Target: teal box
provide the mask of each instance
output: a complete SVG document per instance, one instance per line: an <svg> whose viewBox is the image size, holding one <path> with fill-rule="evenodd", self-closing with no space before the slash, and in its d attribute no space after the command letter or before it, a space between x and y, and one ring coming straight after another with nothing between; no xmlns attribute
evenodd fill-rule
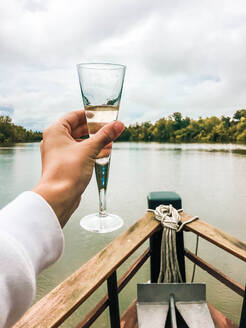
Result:
<svg viewBox="0 0 246 328"><path fill-rule="evenodd" d="M149 193L147 198L148 202L148 208L150 209L154 209L160 205L167 205L171 204L177 210L182 208L182 202L181 198L176 192L168 191L157 191L155 192L151 192Z"/></svg>

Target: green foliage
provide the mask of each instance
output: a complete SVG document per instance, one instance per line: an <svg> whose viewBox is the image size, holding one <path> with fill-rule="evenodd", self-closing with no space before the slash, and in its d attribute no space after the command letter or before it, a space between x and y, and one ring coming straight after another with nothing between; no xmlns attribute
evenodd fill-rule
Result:
<svg viewBox="0 0 246 328"><path fill-rule="evenodd" d="M32 130L27 130L21 126L20 126L13 124L11 118L7 116L0 116L0 143L6 143L25 142L40 141L42 138L42 133L37 131L33 132Z"/></svg>
<svg viewBox="0 0 246 328"><path fill-rule="evenodd" d="M197 142L201 143L216 142L225 143L234 142L246 144L246 109L242 109L236 111L232 118L223 116L220 118L213 116L205 119L201 118L194 120L187 117L183 118L181 112L176 112L166 118L160 118L154 125L150 122L137 123L126 128L117 141L138 141L175 142ZM42 133L37 131L27 130L21 126L13 124L11 118L7 116L0 116L0 143L30 142L35 141L40 141L42 138Z"/></svg>
<svg viewBox="0 0 246 328"><path fill-rule="evenodd" d="M241 121L239 120L243 117L246 118L246 109L242 109L237 111L236 112L233 117L234 120Z"/></svg>
<svg viewBox="0 0 246 328"><path fill-rule="evenodd" d="M139 124L137 123L126 128L122 135L118 139L118 141L145 141L168 142L193 142L204 143L213 142L227 143L231 142L246 143L246 109L240 109L234 114L233 119L223 116L220 118L213 116L205 119L201 118L197 120L190 119L189 117L183 118L181 113L176 112L167 118L160 118L154 125L150 122L146 122Z"/></svg>

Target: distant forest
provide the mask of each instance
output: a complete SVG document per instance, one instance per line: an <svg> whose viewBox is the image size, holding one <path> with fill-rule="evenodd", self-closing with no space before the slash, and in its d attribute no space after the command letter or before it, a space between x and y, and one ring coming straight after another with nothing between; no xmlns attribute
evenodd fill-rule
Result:
<svg viewBox="0 0 246 328"><path fill-rule="evenodd" d="M124 131L117 141L145 141L168 142L175 143L188 142L206 143L210 142L227 143L242 143L246 144L246 109L242 109L236 111L232 118L224 116L220 118L214 116L207 118L199 118L197 121L188 117L183 118L181 112L176 112L166 118L162 118L153 124L150 122L137 123L126 127ZM38 131L27 130L21 126L15 125L9 116L0 116L0 143L30 142L42 140L42 133Z"/></svg>
<svg viewBox="0 0 246 328"><path fill-rule="evenodd" d="M183 118L181 112L176 112L166 118L162 118L153 124L150 122L138 123L128 126L117 140L118 141L147 141L165 142L178 143L185 142L189 143L193 142L202 143L216 142L221 143L246 143L246 109L242 109L236 111L232 118L224 116L220 118L214 116L207 118L199 118L197 121L188 117Z"/></svg>
<svg viewBox="0 0 246 328"><path fill-rule="evenodd" d="M38 131L27 130L23 127L18 125L15 125L12 121L10 117L6 116L0 116L0 143L7 143L25 142L29 142L40 141L42 138L42 133Z"/></svg>

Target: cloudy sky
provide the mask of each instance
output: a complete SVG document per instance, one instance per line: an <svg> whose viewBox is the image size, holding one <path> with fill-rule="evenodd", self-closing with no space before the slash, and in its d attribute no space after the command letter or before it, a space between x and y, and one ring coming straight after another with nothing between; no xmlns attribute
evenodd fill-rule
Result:
<svg viewBox="0 0 246 328"><path fill-rule="evenodd" d="M17 124L21 124L28 128L43 129L62 114L75 109L81 108L82 104L76 68L76 64L82 62L109 62L125 64L127 69L119 118L127 124L149 120L153 121L177 111L194 118L215 115L232 115L237 109L246 108L246 0L229 1L225 0L117 0L9 0L0 2L0 113L9 114Z"/></svg>

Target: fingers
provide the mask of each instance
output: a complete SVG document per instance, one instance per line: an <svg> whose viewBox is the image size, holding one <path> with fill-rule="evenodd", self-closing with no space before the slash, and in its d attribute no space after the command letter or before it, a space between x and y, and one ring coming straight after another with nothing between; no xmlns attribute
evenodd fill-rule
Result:
<svg viewBox="0 0 246 328"><path fill-rule="evenodd" d="M57 124L61 124L63 126L68 130L70 134L73 134L73 131L85 124L86 124L86 120L85 111L83 110L77 110L79 111L74 111L67 114L58 120Z"/></svg>
<svg viewBox="0 0 246 328"><path fill-rule="evenodd" d="M74 111L67 114L62 117L48 128L44 130L43 135L44 139L48 136L54 135L59 136L57 135L62 135L66 137L71 136L74 138L78 138L79 137L87 134L87 125L86 121L85 112L84 110L77 110L79 111Z"/></svg>
<svg viewBox="0 0 246 328"><path fill-rule="evenodd" d="M97 159L102 158L109 157L111 153L112 147L112 142L111 142L100 151L97 156Z"/></svg>
<svg viewBox="0 0 246 328"><path fill-rule="evenodd" d="M124 125L122 122L118 121L114 121L106 125L90 138L88 139L88 143L90 143L91 148L95 155L96 155L107 145L113 141L118 138L123 131L124 129Z"/></svg>
<svg viewBox="0 0 246 328"><path fill-rule="evenodd" d="M88 128L86 124L84 124L79 126L74 130L72 132L72 134L71 134L74 139L80 138L80 137L88 135Z"/></svg>

